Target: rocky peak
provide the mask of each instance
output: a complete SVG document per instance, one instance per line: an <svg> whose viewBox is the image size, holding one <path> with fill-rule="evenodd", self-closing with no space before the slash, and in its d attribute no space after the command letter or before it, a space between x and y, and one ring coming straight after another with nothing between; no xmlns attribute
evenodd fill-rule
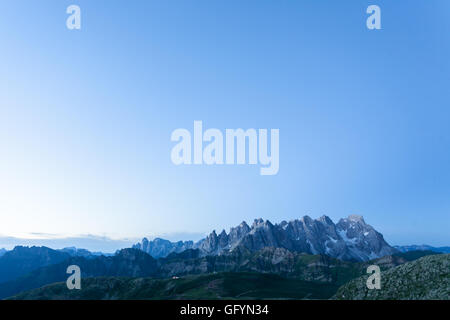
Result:
<svg viewBox="0 0 450 320"><path fill-rule="evenodd" d="M223 229L221 233L219 234L219 238L223 238L227 237L227 234L225 230Z"/></svg>
<svg viewBox="0 0 450 320"><path fill-rule="evenodd" d="M250 229L250 228L246 222L244 220L239 226L240 228L244 228L245 230L245 228Z"/></svg>
<svg viewBox="0 0 450 320"><path fill-rule="evenodd" d="M147 238L143 238L141 242L134 245L133 248L135 248L143 251L155 258L165 257L171 253L178 253L183 251L189 249L193 248L194 243L192 241L188 241L182 242L184 241L173 242L160 238L156 238L150 242Z"/></svg>
<svg viewBox="0 0 450 320"><path fill-rule="evenodd" d="M245 221L244 221L236 227L232 227L230 230L229 234L230 236L234 234L244 234L248 233L251 229Z"/></svg>
<svg viewBox="0 0 450 320"><path fill-rule="evenodd" d="M314 220L310 217L307 215L306 215L299 220L306 226L310 226L313 222Z"/></svg>
<svg viewBox="0 0 450 320"><path fill-rule="evenodd" d="M358 215L349 215L348 218L348 220L355 222L360 223L365 225L366 224L362 216Z"/></svg>
<svg viewBox="0 0 450 320"><path fill-rule="evenodd" d="M283 220L279 225L281 228L286 229L289 224L287 221Z"/></svg>
<svg viewBox="0 0 450 320"><path fill-rule="evenodd" d="M260 219L255 219L252 225L252 229L254 229L262 225L263 225L264 221L262 218L258 218Z"/></svg>
<svg viewBox="0 0 450 320"><path fill-rule="evenodd" d="M155 241L149 242L147 252L154 256L151 252L159 254L160 256L167 255L173 252L177 253L187 249L199 249L201 255L218 255L233 250L238 247L253 251L271 247L276 248L283 248L295 252L302 252L312 254L322 254L345 260L354 260L363 261L377 258L397 251L386 243L382 235L364 221L363 216L351 215L335 224L329 217L325 215L315 220L308 216L295 220L274 225L269 220L255 219L250 229L245 221L230 230L228 234L223 230L218 236L215 230L205 238L194 244L193 242L165 243L165 248L161 249L162 243ZM145 247L144 240L140 248Z"/></svg>
<svg viewBox="0 0 450 320"><path fill-rule="evenodd" d="M324 215L322 216L317 220L327 225L331 225L335 224L333 222L328 216Z"/></svg>
<svg viewBox="0 0 450 320"><path fill-rule="evenodd" d="M244 221L238 226L230 229L230 231L228 235L229 241L229 245L233 246L233 245L239 241L250 232L250 228L246 222Z"/></svg>

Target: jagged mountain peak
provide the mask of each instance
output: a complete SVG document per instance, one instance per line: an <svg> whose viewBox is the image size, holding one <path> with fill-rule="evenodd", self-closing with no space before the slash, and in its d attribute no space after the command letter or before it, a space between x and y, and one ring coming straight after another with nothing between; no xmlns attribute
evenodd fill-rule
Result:
<svg viewBox="0 0 450 320"><path fill-rule="evenodd" d="M153 242L149 242L145 251L156 257L165 256L173 252L178 253L187 249L198 249L202 255L219 255L233 250L238 247L253 251L268 247L281 248L296 252L302 252L312 254L323 254L344 260L352 260L365 261L393 253L397 251L387 244L382 235L371 226L366 224L362 216L351 215L347 218L341 219L336 225L328 216L324 215L317 219L313 219L306 215L301 218L287 222L283 221L274 225L270 221L259 218L254 220L251 227L244 221L236 227L231 228L228 234L223 230L218 236L215 229L205 238L196 243L190 242L166 243L164 248ZM145 243L134 246L139 249L145 248Z"/></svg>
<svg viewBox="0 0 450 320"><path fill-rule="evenodd" d="M246 221L245 221L241 222L241 224L237 227L244 228L249 228L248 223L247 225Z"/></svg>
<svg viewBox="0 0 450 320"><path fill-rule="evenodd" d="M321 222L329 225L334 224L332 220L328 216L324 215L321 216L321 217L317 219L317 220Z"/></svg>
<svg viewBox="0 0 450 320"><path fill-rule="evenodd" d="M259 219L254 219L254 221L252 225L252 229L253 229L263 224L264 222L265 221L261 218L257 218Z"/></svg>
<svg viewBox="0 0 450 320"><path fill-rule="evenodd" d="M264 220L261 218L257 219L255 219L252 225L252 231L257 229L260 228L269 228L273 227L273 224L268 220Z"/></svg>
<svg viewBox="0 0 450 320"><path fill-rule="evenodd" d="M363 216L354 214L350 215L349 215L347 219L354 222L360 223L365 225L366 224L364 220Z"/></svg>
<svg viewBox="0 0 450 320"><path fill-rule="evenodd" d="M314 221L310 216L306 215L304 216L299 220L303 223L306 224L310 224Z"/></svg>

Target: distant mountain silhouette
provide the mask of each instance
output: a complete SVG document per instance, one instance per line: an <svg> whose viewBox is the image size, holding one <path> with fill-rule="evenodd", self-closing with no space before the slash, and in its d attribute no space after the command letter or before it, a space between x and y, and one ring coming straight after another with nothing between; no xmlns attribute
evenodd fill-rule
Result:
<svg viewBox="0 0 450 320"><path fill-rule="evenodd" d="M91 277L106 276L144 277L154 275L157 269L157 261L149 255L136 249L123 249L114 256L109 257L101 256L93 258L80 257L78 256L72 257L66 253L59 253L65 255L65 259L54 264L42 267L14 280L0 284L0 299L7 297L22 291L31 289L55 282L65 281L68 276L66 272L69 265L78 265L81 269L83 278Z"/></svg>
<svg viewBox="0 0 450 320"><path fill-rule="evenodd" d="M401 252L418 251L431 251L439 253L450 253L450 247L435 247L427 245L409 245L405 246L395 246L393 247Z"/></svg>
<svg viewBox="0 0 450 320"><path fill-rule="evenodd" d="M17 246L12 250L5 253L0 259L0 283L19 277L41 267L56 264L68 259L70 256L68 253L62 252L45 247L27 247Z"/></svg>

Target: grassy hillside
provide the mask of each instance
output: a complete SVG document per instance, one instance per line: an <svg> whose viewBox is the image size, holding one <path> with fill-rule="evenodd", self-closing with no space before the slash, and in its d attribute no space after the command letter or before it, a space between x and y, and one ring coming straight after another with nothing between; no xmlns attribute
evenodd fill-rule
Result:
<svg viewBox="0 0 450 320"><path fill-rule="evenodd" d="M82 290L68 290L65 283L57 283L23 293L11 298L21 300L80 300L130 299L134 300L139 299L329 299L338 288L333 284L306 281L290 278L285 278L278 275L254 273L218 273L214 274L188 276L177 279L125 278L112 277L106 278L89 278L82 280Z"/></svg>

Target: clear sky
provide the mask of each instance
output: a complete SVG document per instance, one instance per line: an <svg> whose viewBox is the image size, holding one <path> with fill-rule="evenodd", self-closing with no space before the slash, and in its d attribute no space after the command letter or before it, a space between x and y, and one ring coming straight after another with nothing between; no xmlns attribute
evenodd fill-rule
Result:
<svg viewBox="0 0 450 320"><path fill-rule="evenodd" d="M307 214L314 218L326 214L335 221L350 214L360 214L392 244L424 243L450 246L450 0L347 1L251 0L128 1L84 0L32 1L16 0L0 2L0 236L25 237L32 233L71 237L86 234L119 238L179 233L198 234L229 227L260 217L276 222L298 218ZM192 129L194 120L202 120L205 128L276 128L280 130L280 170L276 176L260 176L258 166L175 166L170 159L172 131L178 128ZM381 6L382 30L369 31L366 27L366 9L371 3ZM71 31L66 28L66 9L71 3L81 6L82 29Z"/></svg>

